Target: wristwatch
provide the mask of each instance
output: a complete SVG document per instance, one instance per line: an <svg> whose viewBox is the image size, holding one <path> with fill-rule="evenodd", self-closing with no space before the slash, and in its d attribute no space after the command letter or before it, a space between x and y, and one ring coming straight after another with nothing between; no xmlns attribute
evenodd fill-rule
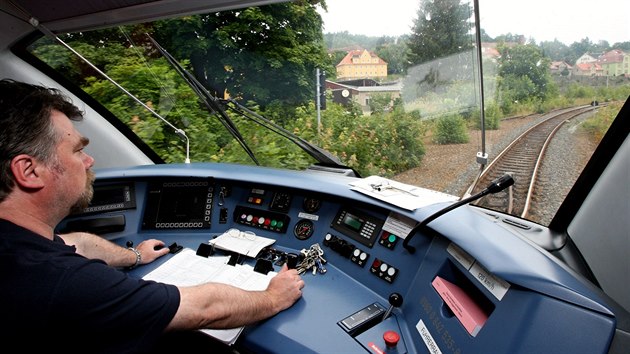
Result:
<svg viewBox="0 0 630 354"><path fill-rule="evenodd" d="M135 263L127 268L128 269L130 270L135 268L140 264L142 259L141 254L136 248L132 247L128 247L129 250L135 253L136 257Z"/></svg>

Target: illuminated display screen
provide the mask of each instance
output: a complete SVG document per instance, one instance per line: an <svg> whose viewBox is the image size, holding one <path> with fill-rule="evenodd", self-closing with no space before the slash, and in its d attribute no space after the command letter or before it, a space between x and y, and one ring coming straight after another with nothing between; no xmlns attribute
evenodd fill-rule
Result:
<svg viewBox="0 0 630 354"><path fill-rule="evenodd" d="M343 219L343 223L347 226L356 231L360 231L362 226L362 222L357 218L351 214L347 213Z"/></svg>
<svg viewBox="0 0 630 354"><path fill-rule="evenodd" d="M335 230L369 247L372 247L385 221L357 209L350 209L342 206L330 226Z"/></svg>
<svg viewBox="0 0 630 354"><path fill-rule="evenodd" d="M185 180L183 181L172 181L152 184L148 187L147 194L147 205L143 220L143 229L171 229L194 228L210 228L213 188L211 182L207 180Z"/></svg>

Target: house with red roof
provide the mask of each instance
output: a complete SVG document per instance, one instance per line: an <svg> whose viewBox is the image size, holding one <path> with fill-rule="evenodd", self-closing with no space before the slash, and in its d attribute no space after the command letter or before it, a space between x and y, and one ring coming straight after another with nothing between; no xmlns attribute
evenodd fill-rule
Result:
<svg viewBox="0 0 630 354"><path fill-rule="evenodd" d="M621 50L617 49L614 49L601 55L598 59L598 64L602 67L603 71L603 75L608 76L620 76L625 74L629 74L626 60L626 65L624 68L624 57L629 56Z"/></svg>
<svg viewBox="0 0 630 354"><path fill-rule="evenodd" d="M576 76L605 76L602 67L596 62L588 62L574 65L572 74Z"/></svg>
<svg viewBox="0 0 630 354"><path fill-rule="evenodd" d="M500 53L497 48L498 43L492 42L482 42L481 45L481 53L483 58L487 58L496 62L496 60L500 57Z"/></svg>

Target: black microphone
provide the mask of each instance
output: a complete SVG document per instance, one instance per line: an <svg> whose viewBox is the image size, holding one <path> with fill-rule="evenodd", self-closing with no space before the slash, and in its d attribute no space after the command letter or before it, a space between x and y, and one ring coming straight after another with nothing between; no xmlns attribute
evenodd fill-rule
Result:
<svg viewBox="0 0 630 354"><path fill-rule="evenodd" d="M403 241L403 245L411 254L415 253L415 247L409 245L410 241L416 232L438 217L454 209L478 199L488 194L493 194L501 191L515 183L510 173L505 173L504 175L494 180L482 191L472 196L452 204L436 212L425 219L411 230Z"/></svg>

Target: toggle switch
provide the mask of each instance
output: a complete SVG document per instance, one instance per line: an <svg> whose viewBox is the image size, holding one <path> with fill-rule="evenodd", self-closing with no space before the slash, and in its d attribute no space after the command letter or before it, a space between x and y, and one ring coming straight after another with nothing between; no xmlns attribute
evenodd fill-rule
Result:
<svg viewBox="0 0 630 354"><path fill-rule="evenodd" d="M388 318L392 311L394 307L399 307L402 305L403 301L402 295L398 294L400 293L391 293L388 300L390 304L390 306L387 310L383 316L383 321Z"/></svg>

